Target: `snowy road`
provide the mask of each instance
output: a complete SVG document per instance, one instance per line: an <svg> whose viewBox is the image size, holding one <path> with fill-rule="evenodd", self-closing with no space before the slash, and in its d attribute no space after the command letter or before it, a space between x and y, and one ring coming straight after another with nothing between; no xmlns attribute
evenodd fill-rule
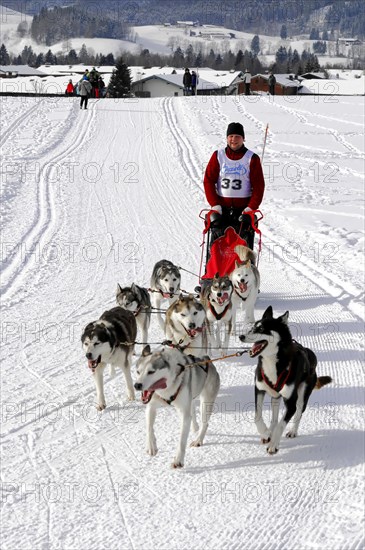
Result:
<svg viewBox="0 0 365 550"><path fill-rule="evenodd" d="M1 105L2 322L1 542L4 550L123 549L307 549L361 550L364 546L364 489L363 482L364 436L363 312L364 215L363 209L364 135L363 102L361 98L308 97L168 98L153 100L91 101L88 113L80 111L77 100L62 98L2 98ZM244 123L247 146L261 154L266 123L270 126L264 161L266 192L262 210L263 249L260 261L262 283L257 308L258 317L270 303L278 314L288 309L293 336L316 351L319 360L318 373L332 376L335 382L311 396L298 439L283 441L279 454L268 457L253 424L253 383L255 362L247 357L217 363L222 383L204 447L188 450L183 471L169 470L180 428L174 410L160 410L155 424L159 454L152 458L144 453L145 427L143 404L127 402L123 377L106 378L107 410L96 413L93 381L80 348L81 329L115 303L116 283L148 285L154 263L164 257L196 274L199 269L202 224L197 214L206 206L202 185L203 170L212 152L223 144L227 123L234 120ZM183 271L182 288L192 291L198 279ZM164 338L154 321L149 340L159 342Z"/></svg>

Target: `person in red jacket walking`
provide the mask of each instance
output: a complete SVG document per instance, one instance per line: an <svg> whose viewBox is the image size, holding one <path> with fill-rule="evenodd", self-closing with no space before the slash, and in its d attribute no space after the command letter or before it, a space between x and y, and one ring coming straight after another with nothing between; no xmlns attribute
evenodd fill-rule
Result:
<svg viewBox="0 0 365 550"><path fill-rule="evenodd" d="M248 213L259 208L263 198L265 183L260 159L257 154L251 151L244 145L245 135L242 123L232 122L227 126L227 146L214 152L207 165L204 178L204 187L206 198L213 211L219 214L211 226L210 245L219 237L223 235L226 228L230 226L234 228L237 234L245 240L250 248L253 249L254 243L254 231L251 224L251 217Z"/></svg>
<svg viewBox="0 0 365 550"><path fill-rule="evenodd" d="M74 86L71 79L70 79L66 88L65 94L68 96L73 96L74 94Z"/></svg>

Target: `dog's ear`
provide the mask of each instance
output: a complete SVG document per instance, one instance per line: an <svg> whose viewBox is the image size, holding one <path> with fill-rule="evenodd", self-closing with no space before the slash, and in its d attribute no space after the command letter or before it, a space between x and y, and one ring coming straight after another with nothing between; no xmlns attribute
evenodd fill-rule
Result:
<svg viewBox="0 0 365 550"><path fill-rule="evenodd" d="M268 306L268 307L265 311L263 315L262 319L269 319L273 318L273 311L272 306Z"/></svg>
<svg viewBox="0 0 365 550"><path fill-rule="evenodd" d="M117 285L117 289L116 294L120 294L118 293L122 292L122 288L120 284L118 282Z"/></svg>
<svg viewBox="0 0 365 550"><path fill-rule="evenodd" d="M138 286L133 282L131 286L131 288L132 292L136 295L138 299L141 299L141 296L140 291Z"/></svg>
<svg viewBox="0 0 365 550"><path fill-rule="evenodd" d="M288 323L289 311L287 311L280 317L279 316L279 320L283 323L286 324Z"/></svg>
<svg viewBox="0 0 365 550"><path fill-rule="evenodd" d="M218 272L214 275L214 279L219 279L219 272Z"/></svg>
<svg viewBox="0 0 365 550"><path fill-rule="evenodd" d="M151 350L150 345L146 345L143 350L142 353L142 357L147 357L145 356L151 355Z"/></svg>
<svg viewBox="0 0 365 550"><path fill-rule="evenodd" d="M184 301L184 297L185 298L183 293L181 292L179 296L179 301Z"/></svg>

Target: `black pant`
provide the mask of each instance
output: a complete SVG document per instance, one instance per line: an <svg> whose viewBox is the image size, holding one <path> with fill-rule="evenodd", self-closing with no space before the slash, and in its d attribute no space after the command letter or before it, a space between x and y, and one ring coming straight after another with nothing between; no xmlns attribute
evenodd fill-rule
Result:
<svg viewBox="0 0 365 550"><path fill-rule="evenodd" d="M85 96L81 96L80 107L81 109L83 105L85 102L85 110L87 107L88 101L88 97L87 95Z"/></svg>
<svg viewBox="0 0 365 550"><path fill-rule="evenodd" d="M246 241L249 248L253 251L254 243L254 238L255 232L251 224L251 218L249 215L245 215L242 222L238 220L242 213L242 209L223 208L219 227L212 227L209 232L209 250L215 240L223 235L225 231L228 227L232 227L239 236Z"/></svg>

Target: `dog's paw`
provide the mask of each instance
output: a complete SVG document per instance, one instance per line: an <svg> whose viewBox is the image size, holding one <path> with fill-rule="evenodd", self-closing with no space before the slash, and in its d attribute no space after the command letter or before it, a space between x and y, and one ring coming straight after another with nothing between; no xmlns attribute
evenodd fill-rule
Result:
<svg viewBox="0 0 365 550"><path fill-rule="evenodd" d="M269 443L271 439L269 435L267 438L261 438L261 444L265 444Z"/></svg>
<svg viewBox="0 0 365 550"><path fill-rule="evenodd" d="M199 447L203 445L203 441L199 438L195 440L194 440L190 443L190 447Z"/></svg>
<svg viewBox="0 0 365 550"><path fill-rule="evenodd" d="M157 455L158 450L156 445L154 444L149 444L146 449L146 453L150 455L150 456L154 456Z"/></svg>
<svg viewBox="0 0 365 550"><path fill-rule="evenodd" d="M135 394L128 394L127 398L129 402L130 401L134 401L135 399Z"/></svg>
<svg viewBox="0 0 365 550"><path fill-rule="evenodd" d="M293 438L297 437L297 432L294 430L290 430L286 433L286 437L289 438Z"/></svg>
<svg viewBox="0 0 365 550"><path fill-rule="evenodd" d="M97 410L100 411L104 410L106 408L106 404L105 403L101 403L100 405L99 403L96 407Z"/></svg>
<svg viewBox="0 0 365 550"><path fill-rule="evenodd" d="M268 449L267 450L268 454L272 455L277 453L278 451L279 450L275 447L270 446L266 448Z"/></svg>
<svg viewBox="0 0 365 550"><path fill-rule="evenodd" d="M183 463L176 460L173 460L175 461L171 464L171 468L174 469L183 468L184 466L184 464Z"/></svg>

